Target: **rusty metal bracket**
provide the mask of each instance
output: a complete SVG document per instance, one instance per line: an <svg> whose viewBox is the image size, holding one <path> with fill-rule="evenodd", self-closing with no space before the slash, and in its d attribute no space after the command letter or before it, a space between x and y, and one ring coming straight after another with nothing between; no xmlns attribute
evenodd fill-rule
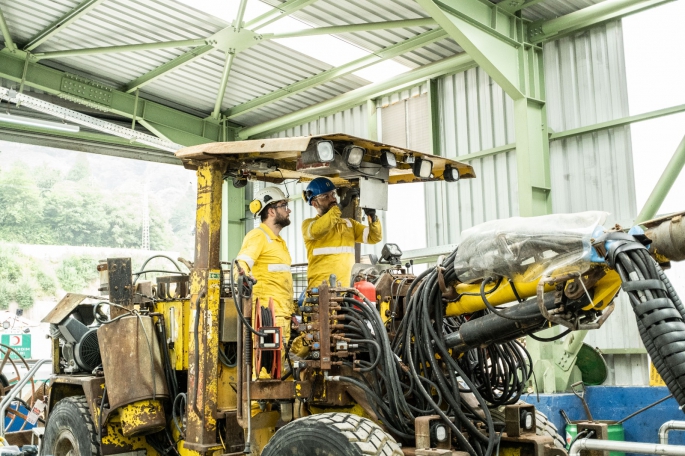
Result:
<svg viewBox="0 0 685 456"><path fill-rule="evenodd" d="M612 301L604 310L601 316L597 321L590 323L579 323L579 321L571 322L564 318L555 315L554 311L550 312L546 308L544 300L544 293L545 285L550 284L560 284L571 279L581 279L581 273L570 273L554 277L547 276L543 276L538 283L537 288L537 303L540 311L544 318L553 323L563 326L572 330L586 330L597 329L601 327L614 309L614 302Z"/></svg>

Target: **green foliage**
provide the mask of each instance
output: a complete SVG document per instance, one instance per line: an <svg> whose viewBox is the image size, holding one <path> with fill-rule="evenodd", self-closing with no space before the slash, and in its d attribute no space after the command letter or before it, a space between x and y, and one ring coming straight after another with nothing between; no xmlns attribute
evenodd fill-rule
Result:
<svg viewBox="0 0 685 456"><path fill-rule="evenodd" d="M19 252L15 247L0 246L0 282L6 282L11 284L15 284L19 280L22 275L21 266L17 259L19 256Z"/></svg>
<svg viewBox="0 0 685 456"><path fill-rule="evenodd" d="M0 279L0 310L5 310L9 308L10 301L13 299L14 295L15 288L14 284L4 280Z"/></svg>
<svg viewBox="0 0 685 456"><path fill-rule="evenodd" d="M33 284L28 277L22 277L22 279L16 284L13 296L14 299L17 303L18 307L24 309L28 309L32 307L35 301L36 295Z"/></svg>
<svg viewBox="0 0 685 456"><path fill-rule="evenodd" d="M78 292L82 290L87 286L89 282L97 278L98 274L96 269L97 261L92 258L84 256L73 256L65 259L56 271L56 275L62 289L72 292Z"/></svg>
<svg viewBox="0 0 685 456"><path fill-rule="evenodd" d="M50 274L46 272L42 269L34 269L33 274L36 280L38 286L41 292L45 295L55 295L56 291L56 282L54 277Z"/></svg>
<svg viewBox="0 0 685 456"><path fill-rule="evenodd" d="M43 204L39 189L29 173L23 167L15 166L10 169L0 173L0 222L0 237L10 241L33 240L33 231L41 224Z"/></svg>
<svg viewBox="0 0 685 456"><path fill-rule="evenodd" d="M87 179L91 177L90 164L86 155L84 154L79 154L76 159L72 167L67 174L66 179L70 181L81 181Z"/></svg>

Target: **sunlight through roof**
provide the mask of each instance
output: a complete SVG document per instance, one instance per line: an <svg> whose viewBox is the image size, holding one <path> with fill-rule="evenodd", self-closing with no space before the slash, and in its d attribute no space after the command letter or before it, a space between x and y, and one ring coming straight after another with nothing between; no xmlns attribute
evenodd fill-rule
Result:
<svg viewBox="0 0 685 456"><path fill-rule="evenodd" d="M272 41L333 66L339 66L372 53L332 35L320 35L318 36L277 39ZM231 24L235 19L239 5L239 0L234 0L227 2L223 0L177 0L182 3L217 17ZM370 82L376 82L389 79L412 69L392 60L387 60L352 73ZM281 33L313 28L312 26L304 22L288 16L259 29L259 33ZM246 22L273 9L273 7L259 0L248 0L244 20Z"/></svg>

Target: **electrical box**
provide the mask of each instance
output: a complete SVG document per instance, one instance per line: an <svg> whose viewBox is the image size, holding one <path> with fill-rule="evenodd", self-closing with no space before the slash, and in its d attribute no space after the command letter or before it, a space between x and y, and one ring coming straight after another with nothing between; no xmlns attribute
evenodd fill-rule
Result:
<svg viewBox="0 0 685 456"><path fill-rule="evenodd" d="M379 179L369 178L360 178L359 183L360 196L359 207L364 208L387 211L388 203L388 183Z"/></svg>

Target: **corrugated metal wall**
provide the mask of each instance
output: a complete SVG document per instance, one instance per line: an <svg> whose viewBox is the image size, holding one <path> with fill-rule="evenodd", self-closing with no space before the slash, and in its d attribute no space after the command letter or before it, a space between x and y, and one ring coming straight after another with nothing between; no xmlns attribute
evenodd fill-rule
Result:
<svg viewBox="0 0 685 456"><path fill-rule="evenodd" d="M272 137L283 137L302 136L332 133L344 133L364 138L368 136L368 112L366 104L359 106L289 129L271 136ZM285 240L290 251L293 263L303 263L307 262L306 252L299 228L305 219L313 217L316 213L300 196L305 185L294 183L288 183L286 187L290 195L296 198L290 205L292 209L291 216L291 225L282 231L281 235ZM378 254L382 245L370 246L362 245L362 254L373 253ZM385 219L381 213L381 223L385 224Z"/></svg>
<svg viewBox="0 0 685 456"><path fill-rule="evenodd" d="M426 208L428 247L457 243L461 232L465 229L488 220L511 217L518 213L518 205L516 197L516 169L515 152L511 151L470 161L478 178L452 183L432 183L426 185ZM513 102L504 92L480 67L464 72L440 78L438 84L440 99L440 118L441 156L458 159L460 156L508 144L515 142Z"/></svg>
<svg viewBox="0 0 685 456"><path fill-rule="evenodd" d="M595 28L576 36L551 42L545 45L545 70L549 127L558 132L624 117L629 115L622 32L620 22L614 22ZM617 222L629 226L636 215L636 208L630 130L629 126L616 128L556 141L550 142L550 157L553 207L555 212L574 212L586 210L604 210L613 214L607 223Z"/></svg>
<svg viewBox="0 0 685 456"><path fill-rule="evenodd" d="M624 117L629 115L622 32L620 22L612 22L574 37L555 41L545 45L545 70L549 127L556 131L562 131ZM574 212L588 210L604 210L611 213L607 226L617 223L630 226L636 215L636 208L630 127L626 126L550 142L550 162L552 178L552 197L554 212ZM600 330L589 332L585 342L593 346L612 351L622 349L643 349L637 328L634 315L626 296L622 294L617 300L614 313ZM606 357L611 375L610 381L620 384L648 384L648 367L646 355L632 354L613 354Z"/></svg>

